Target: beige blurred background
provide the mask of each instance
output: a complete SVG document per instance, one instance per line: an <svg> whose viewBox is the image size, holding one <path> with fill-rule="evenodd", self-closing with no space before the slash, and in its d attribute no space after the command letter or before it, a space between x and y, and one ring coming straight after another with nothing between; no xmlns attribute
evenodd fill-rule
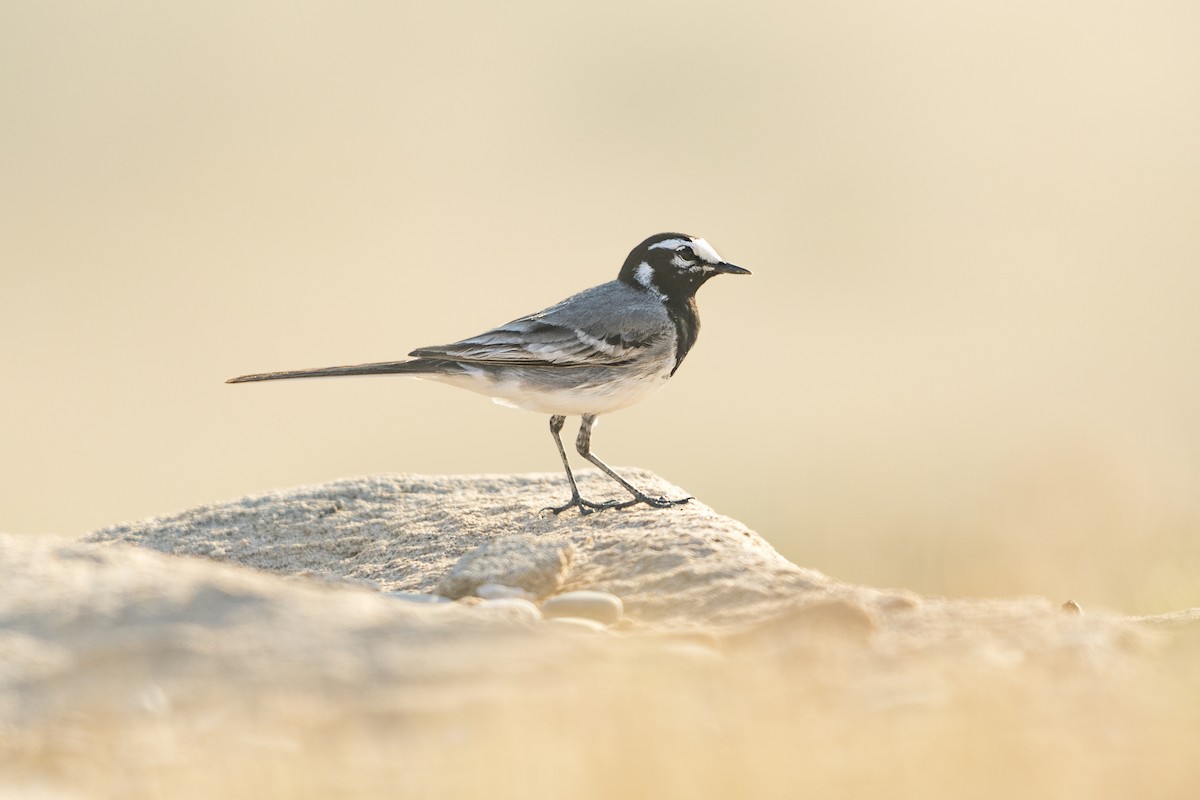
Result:
<svg viewBox="0 0 1200 800"><path fill-rule="evenodd" d="M411 348L465 337L614 276L628 249L650 233L678 229L704 236L754 278L714 280L700 295L705 332L675 381L647 403L601 421L596 448L611 464L646 466L762 532L789 558L848 580L968 596L1034 593L1135 612L1200 604L1200 6L1184 3L958 2L901 3L131 3L7 2L0 9L0 335L3 345L0 531L77 535L96 527L254 492L372 472L456 473L558 470L545 420L445 386L387 377L227 387L236 373L399 358Z"/></svg>

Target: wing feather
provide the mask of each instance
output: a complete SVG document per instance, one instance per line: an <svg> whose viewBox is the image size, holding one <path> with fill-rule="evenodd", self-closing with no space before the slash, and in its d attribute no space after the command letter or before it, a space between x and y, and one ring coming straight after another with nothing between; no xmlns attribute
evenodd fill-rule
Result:
<svg viewBox="0 0 1200 800"><path fill-rule="evenodd" d="M568 367L614 366L626 363L667 335L670 329L669 320L653 306L621 309L614 313L612 308L595 302L604 299L583 293L543 311L517 319L476 336L446 345L419 348L409 354L414 357L451 359L455 361L515 365L550 365Z"/></svg>

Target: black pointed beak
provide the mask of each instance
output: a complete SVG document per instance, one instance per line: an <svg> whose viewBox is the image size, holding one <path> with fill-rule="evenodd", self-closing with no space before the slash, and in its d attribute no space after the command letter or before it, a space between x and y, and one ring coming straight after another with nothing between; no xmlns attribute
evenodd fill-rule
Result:
<svg viewBox="0 0 1200 800"><path fill-rule="evenodd" d="M751 271L731 263L725 262L721 262L713 266L714 271L719 274L752 275Z"/></svg>

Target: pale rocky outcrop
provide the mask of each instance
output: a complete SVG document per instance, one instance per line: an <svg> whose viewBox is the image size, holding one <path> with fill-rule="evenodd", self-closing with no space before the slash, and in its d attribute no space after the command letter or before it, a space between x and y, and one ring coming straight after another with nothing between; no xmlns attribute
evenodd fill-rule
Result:
<svg viewBox="0 0 1200 800"><path fill-rule="evenodd" d="M1174 697L1189 689L1192 670L1175 668L1195 653L1195 611L1155 618L1125 618L1064 610L1062 603L1037 598L980 601L923 598L906 592L844 584L784 559L758 534L698 502L664 511L642 508L585 515L540 513L550 503L561 501L561 476L374 476L266 494L100 530L78 544L0 536L0 797L32 795L46 781L64 796L259 796L253 788L264 757L304 776L301 783L322 797L318 786L353 774L354 794L405 797L405 792L448 796L533 796L548 758L564 780L615 797L634 786L683 787L683 796L794 796L766 790L806 781L820 795L848 784L822 780L844 754L873 746L876 760L838 775L852 783L867 771L883 771L872 784L907 774L908 764L927 764L929 787L971 787L981 769L995 768L985 793L974 796L1035 796L1020 774L1006 769L1015 756L1034 761L1052 786L1116 740L1158 759L1160 773L1190 786L1196 770L1161 773L1162 754L1188 742ZM563 619L545 619L528 597L540 602L576 590L613 594L621 602L603 614L576 609ZM1079 796L1119 796L1137 781L1095 781ZM961 732L987 730L993 762L968 746ZM648 473L630 473L653 492L676 497L683 492ZM600 476L584 472L584 493L595 496L608 490ZM454 767L458 747L491 770ZM730 742L739 742L739 768L724 773ZM440 603L411 602L439 593L462 600ZM1168 738L1134 739L1132 731L1156 730ZM824 754L821 768L792 753Z"/></svg>

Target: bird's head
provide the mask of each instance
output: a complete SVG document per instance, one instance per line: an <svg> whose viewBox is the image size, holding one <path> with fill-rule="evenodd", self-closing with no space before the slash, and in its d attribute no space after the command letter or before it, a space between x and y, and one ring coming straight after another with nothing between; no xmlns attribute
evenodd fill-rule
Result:
<svg viewBox="0 0 1200 800"><path fill-rule="evenodd" d="M654 292L665 298L684 300L692 296L709 279L719 274L751 274L749 270L724 261L704 239L678 233L661 233L647 239L632 250L624 263L619 276L619 280L641 289Z"/></svg>

